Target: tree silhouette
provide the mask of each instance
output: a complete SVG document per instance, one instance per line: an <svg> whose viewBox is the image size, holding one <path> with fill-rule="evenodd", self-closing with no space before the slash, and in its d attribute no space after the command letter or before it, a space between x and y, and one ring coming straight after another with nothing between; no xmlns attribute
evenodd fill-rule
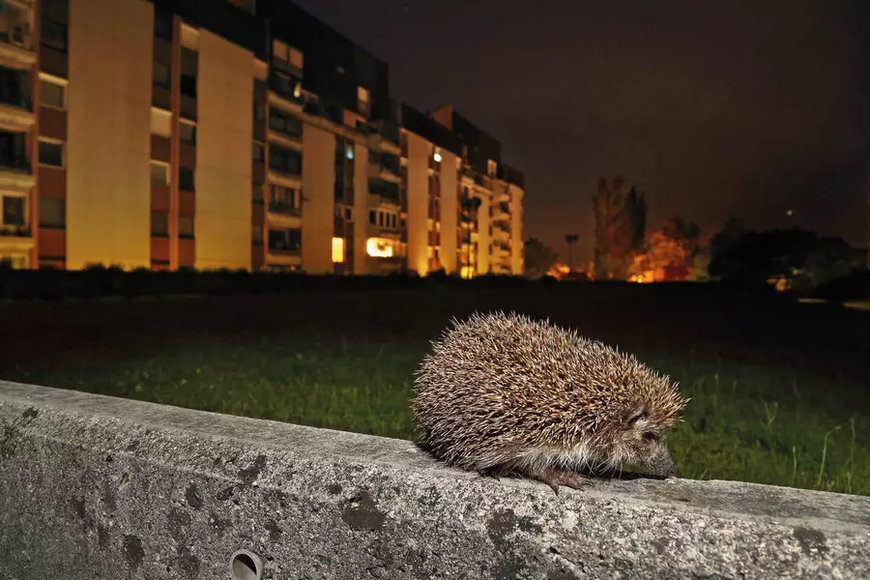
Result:
<svg viewBox="0 0 870 580"><path fill-rule="evenodd" d="M617 176L610 185L604 177L599 180L597 193L593 198L593 207L595 219L595 277L601 279L625 279L628 266L631 262L634 253L641 248L645 234L647 210L645 195L639 192L635 187L631 187L627 194L622 192L625 182L622 176Z"/></svg>

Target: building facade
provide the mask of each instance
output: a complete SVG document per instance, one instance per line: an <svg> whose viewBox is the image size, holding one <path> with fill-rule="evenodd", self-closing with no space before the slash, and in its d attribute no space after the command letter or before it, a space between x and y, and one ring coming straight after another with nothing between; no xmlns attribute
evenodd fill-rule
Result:
<svg viewBox="0 0 870 580"><path fill-rule="evenodd" d="M0 194L3 210L0 226L0 262L15 268L55 267L76 270L96 265L165 270L194 269L301 270L309 273L374 274L408 270L423 275L435 271L472 276L487 273L523 273L523 175L501 162L500 143L446 106L428 115L390 97L387 65L286 0L0 0Z"/></svg>

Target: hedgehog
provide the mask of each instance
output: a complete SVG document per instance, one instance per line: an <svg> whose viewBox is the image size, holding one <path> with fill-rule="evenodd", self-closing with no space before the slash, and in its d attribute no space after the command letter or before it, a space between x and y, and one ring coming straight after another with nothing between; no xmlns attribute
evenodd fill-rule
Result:
<svg viewBox="0 0 870 580"><path fill-rule="evenodd" d="M580 489L592 481L582 473L615 472L630 464L655 477L666 478L674 474L674 466L665 439L689 400L680 396L675 382L638 361L637 357L548 322L513 313L495 312L484 314L476 312L464 321L452 318L452 327L436 340L415 373L411 406L419 445L445 464L499 479L503 475L513 475L544 482L558 495L560 486Z"/></svg>

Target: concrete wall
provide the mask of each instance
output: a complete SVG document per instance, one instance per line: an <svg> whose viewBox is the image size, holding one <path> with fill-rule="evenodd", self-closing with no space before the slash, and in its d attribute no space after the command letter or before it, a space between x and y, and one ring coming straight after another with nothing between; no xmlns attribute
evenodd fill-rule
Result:
<svg viewBox="0 0 870 580"><path fill-rule="evenodd" d="M0 576L15 578L60 578L70 580L101 578L198 579L229 578L229 559L239 548L251 551L263 561L267 578L625 578L870 578L870 498L723 481L651 480L600 481L580 492L565 488L557 496L545 484L507 479L500 481L442 467L408 442L214 414L68 391L0 382L0 546Z"/></svg>
<svg viewBox="0 0 870 580"><path fill-rule="evenodd" d="M335 137L332 133L310 124L305 124L303 134L303 180L302 259L303 269L310 274L332 273L334 269L331 251L334 228Z"/></svg>
<svg viewBox="0 0 870 580"><path fill-rule="evenodd" d="M524 258L523 254L524 240L524 191L516 186L510 185L511 197L510 205L511 221L511 273L515 275L522 275L524 272Z"/></svg>
<svg viewBox="0 0 870 580"><path fill-rule="evenodd" d="M415 271L420 275L425 275L428 271L428 205L429 201L428 182L428 163L430 151L430 143L414 133L407 132L408 150L407 181L407 221L406 225L408 234L407 257L408 271Z"/></svg>
<svg viewBox="0 0 870 580"><path fill-rule="evenodd" d="M491 194L488 192L480 194L481 200L481 204L478 211L478 232L479 236L478 240L477 275L483 275L490 272L490 246L492 238L489 233L489 227L492 221L490 217L490 207L492 203Z"/></svg>
<svg viewBox="0 0 870 580"><path fill-rule="evenodd" d="M216 268L251 269L251 154L253 83L254 65L253 54L202 28L199 32L198 53L197 99L196 200L195 232L196 244L196 269Z"/></svg>
<svg viewBox="0 0 870 580"><path fill-rule="evenodd" d="M369 151L367 147L359 144L354 144L354 200L353 213L354 223L353 227L354 237L354 260L353 264L354 274L369 274L367 266L368 262L366 250L368 215L368 159Z"/></svg>
<svg viewBox="0 0 870 580"><path fill-rule="evenodd" d="M457 258L458 204L459 206L457 183L458 179L457 156L451 152L442 149L442 159L440 176L441 208L441 238L440 259L445 272L449 274L456 272L458 267Z"/></svg>
<svg viewBox="0 0 870 580"><path fill-rule="evenodd" d="M153 47L153 4L140 0L70 0L69 37L69 84L67 88L68 129L65 164L67 169L66 222L67 269L81 269L90 263L115 264L129 268L150 266L150 121Z"/></svg>

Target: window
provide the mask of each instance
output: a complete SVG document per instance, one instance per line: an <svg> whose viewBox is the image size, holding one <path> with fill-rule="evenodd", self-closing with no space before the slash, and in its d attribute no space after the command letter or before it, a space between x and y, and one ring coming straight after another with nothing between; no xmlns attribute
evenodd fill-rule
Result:
<svg viewBox="0 0 870 580"><path fill-rule="evenodd" d="M369 221L372 225L376 224L376 223L377 217L376 219L377 212L374 210L370 210L369 213Z"/></svg>
<svg viewBox="0 0 870 580"><path fill-rule="evenodd" d="M48 48L61 52L66 52L67 48L67 29L66 25L43 16L41 19L41 35L40 40L42 45Z"/></svg>
<svg viewBox="0 0 870 580"><path fill-rule="evenodd" d="M182 121L180 124L180 141L185 143L194 144L196 143L196 125L191 123Z"/></svg>
<svg viewBox="0 0 870 580"><path fill-rule="evenodd" d="M169 66L157 62L153 62L153 84L166 88L170 88L171 84L171 70Z"/></svg>
<svg viewBox="0 0 870 580"><path fill-rule="evenodd" d="M186 47L182 47L181 54L181 73L180 92L184 95L192 97L196 97L197 93L197 76L198 70L197 55L196 51Z"/></svg>
<svg viewBox="0 0 870 580"><path fill-rule="evenodd" d="M272 52L272 56L274 60L289 62L289 53L288 55L289 48L286 44L277 39L273 41Z"/></svg>
<svg viewBox="0 0 870 580"><path fill-rule="evenodd" d="M288 64L299 69L303 69L303 53L296 49L279 40L274 40L272 47L272 56L273 60Z"/></svg>
<svg viewBox="0 0 870 580"><path fill-rule="evenodd" d="M190 239L194 238L194 216L179 216L178 222L179 234L180 238Z"/></svg>
<svg viewBox="0 0 870 580"><path fill-rule="evenodd" d="M332 237L332 259L333 263L343 263L345 260L344 244L345 240L340 237Z"/></svg>
<svg viewBox="0 0 870 580"><path fill-rule="evenodd" d="M2 202L3 220L1 225L12 226L25 226L24 207L24 197L3 197Z"/></svg>
<svg viewBox="0 0 870 580"><path fill-rule="evenodd" d="M292 229L281 229L277 230L269 229L269 249L289 253L298 254L301 249L301 229L296 228Z"/></svg>
<svg viewBox="0 0 870 580"><path fill-rule="evenodd" d="M151 181L152 185L161 186L165 186L169 185L169 176L168 165L152 161L150 165L151 175Z"/></svg>
<svg viewBox="0 0 870 580"><path fill-rule="evenodd" d="M264 235L263 226L254 225L252 228L252 243L255 245L263 245Z"/></svg>
<svg viewBox="0 0 870 580"><path fill-rule="evenodd" d="M168 218L168 212L156 211L151 211L151 235L155 237L166 237L169 235Z"/></svg>
<svg viewBox="0 0 870 580"><path fill-rule="evenodd" d="M490 159L490 160L487 161L487 172L490 177L494 177L496 175L497 169L497 165L496 161Z"/></svg>
<svg viewBox="0 0 870 580"><path fill-rule="evenodd" d="M40 227L51 228L65 228L65 201L61 199L50 198L41 196L39 198L39 223Z"/></svg>
<svg viewBox="0 0 870 580"><path fill-rule="evenodd" d="M301 137L303 129L301 120L290 114L285 113L273 107L270 110L270 117L269 122L270 128L274 129L283 133L297 137Z"/></svg>
<svg viewBox="0 0 870 580"><path fill-rule="evenodd" d="M252 186L252 201L255 203L261 203L264 201L263 194L263 186L255 183Z"/></svg>
<svg viewBox="0 0 870 580"><path fill-rule="evenodd" d="M38 145L39 149L39 164L44 165L59 167L63 167L63 143L45 141L40 140Z"/></svg>
<svg viewBox="0 0 870 580"><path fill-rule="evenodd" d="M179 188L186 191L195 191L195 187L194 170L186 167L179 167Z"/></svg>
<svg viewBox="0 0 870 580"><path fill-rule="evenodd" d="M368 116L370 112L370 95L369 90L364 87L360 86L358 88L358 112L365 116Z"/></svg>
<svg viewBox="0 0 870 580"><path fill-rule="evenodd" d="M302 153L275 145L270 145L269 162L271 168L281 172L296 175L302 175Z"/></svg>
<svg viewBox="0 0 870 580"><path fill-rule="evenodd" d="M171 135L171 113L167 111L158 108L152 107L151 112L151 133L162 137L169 138Z"/></svg>
<svg viewBox="0 0 870 580"><path fill-rule="evenodd" d="M170 13L159 10L155 10L154 19L154 32L155 36L169 40L172 40L172 16Z"/></svg>
<svg viewBox="0 0 870 580"><path fill-rule="evenodd" d="M40 100L43 105L64 109L65 105L65 88L63 85L44 80L40 80Z"/></svg>
<svg viewBox="0 0 870 580"><path fill-rule="evenodd" d="M270 185L270 211L295 213L301 210L302 200L302 195L300 190L285 187L276 185Z"/></svg>
<svg viewBox="0 0 870 580"><path fill-rule="evenodd" d="M180 90L181 94L187 96L195 98L197 95L197 90L196 77L191 76L187 75L182 75L180 82Z"/></svg>
<svg viewBox="0 0 870 580"><path fill-rule="evenodd" d="M258 143L254 142L252 146L252 160L261 163L265 163L265 149L263 144Z"/></svg>

